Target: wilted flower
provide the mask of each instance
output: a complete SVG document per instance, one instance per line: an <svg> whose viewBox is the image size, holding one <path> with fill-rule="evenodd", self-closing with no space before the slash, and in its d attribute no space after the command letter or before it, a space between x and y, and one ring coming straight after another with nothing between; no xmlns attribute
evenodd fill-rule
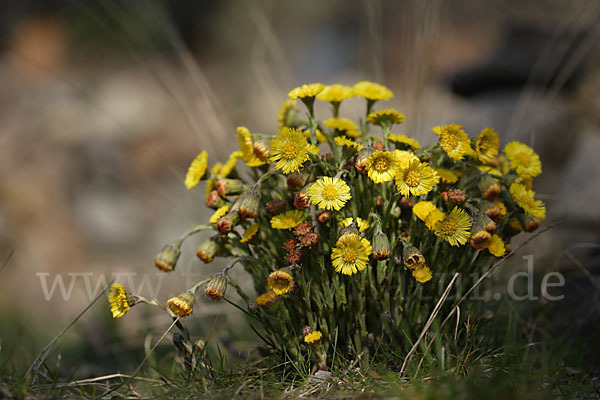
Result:
<svg viewBox="0 0 600 400"><path fill-rule="evenodd" d="M310 198L307 192L305 191L299 191L295 196L294 203L294 207L299 210L307 208L310 206Z"/></svg>
<svg viewBox="0 0 600 400"><path fill-rule="evenodd" d="M256 300L256 304L263 308L268 309L272 307L278 303L279 297L274 291L268 291L268 292L261 294Z"/></svg>
<svg viewBox="0 0 600 400"><path fill-rule="evenodd" d="M226 204L225 200L220 196L217 190L213 190L207 195L206 199L206 203L207 207L214 209L218 209Z"/></svg>

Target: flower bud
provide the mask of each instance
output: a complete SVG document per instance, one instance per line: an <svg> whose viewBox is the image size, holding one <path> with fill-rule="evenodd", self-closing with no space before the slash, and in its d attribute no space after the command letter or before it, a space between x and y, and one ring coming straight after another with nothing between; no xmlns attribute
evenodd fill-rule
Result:
<svg viewBox="0 0 600 400"><path fill-rule="evenodd" d="M217 190L213 190L207 195L206 200L206 206L213 209L217 209L225 205L226 201L220 196Z"/></svg>
<svg viewBox="0 0 600 400"><path fill-rule="evenodd" d="M485 230L491 234L495 233L497 226L496 228L496 223L484 213L480 212L477 212L474 217L475 222L479 223L483 226Z"/></svg>
<svg viewBox="0 0 600 400"><path fill-rule="evenodd" d="M333 153L329 152L330 153L321 154L320 159L321 157L321 160L329 162L333 161L334 157Z"/></svg>
<svg viewBox="0 0 600 400"><path fill-rule="evenodd" d="M186 317L191 313L193 309L194 297L191 293L186 291L177 296L172 298L167 301L167 304L170 310L176 315L180 317Z"/></svg>
<svg viewBox="0 0 600 400"><path fill-rule="evenodd" d="M510 220L506 226L507 232L510 236L513 236L523 231L523 227L521 223L518 218L514 218Z"/></svg>
<svg viewBox="0 0 600 400"><path fill-rule="evenodd" d="M317 220L321 223L325 223L329 221L330 217L330 212L326 210L320 210L317 214Z"/></svg>
<svg viewBox="0 0 600 400"><path fill-rule="evenodd" d="M305 336L314 331L313 330L310 326L304 326L301 331L303 337L304 336Z"/></svg>
<svg viewBox="0 0 600 400"><path fill-rule="evenodd" d="M479 206L479 209L489 217L489 218L495 222L499 222L502 218L502 212L500 208L495 204L491 202L487 201L482 201Z"/></svg>
<svg viewBox="0 0 600 400"><path fill-rule="evenodd" d="M242 218L255 218L258 214L260 203L260 199L261 197L259 192L255 190L249 190L234 203L232 210L237 210Z"/></svg>
<svg viewBox="0 0 600 400"><path fill-rule="evenodd" d="M473 225L471 229L471 237L470 242L473 247L477 249L483 249L488 247L492 240L492 236L484 227L481 223L476 221Z"/></svg>
<svg viewBox="0 0 600 400"><path fill-rule="evenodd" d="M312 231L313 226L310 222L306 222L297 226L295 230L295 234L297 237L301 237Z"/></svg>
<svg viewBox="0 0 600 400"><path fill-rule="evenodd" d="M211 263L218 252L218 244L215 240L211 239L207 239L198 247L197 252L197 256L205 263Z"/></svg>
<svg viewBox="0 0 600 400"><path fill-rule="evenodd" d="M269 148L267 144L261 141L253 143L253 150L254 154L258 159L264 163L267 163L269 160Z"/></svg>
<svg viewBox="0 0 600 400"><path fill-rule="evenodd" d="M155 260L155 265L163 271L169 272L174 269L179 258L181 254L181 242L178 241L171 244L166 245L156 257Z"/></svg>
<svg viewBox="0 0 600 400"><path fill-rule="evenodd" d="M235 179L219 179L216 185L218 193L222 196L233 195L242 193L244 189L244 186L242 181Z"/></svg>
<svg viewBox="0 0 600 400"><path fill-rule="evenodd" d="M524 219L524 223L523 224L525 228L524 230L527 232L532 232L536 230L541 224L541 220L528 214L526 214L523 219Z"/></svg>
<svg viewBox="0 0 600 400"><path fill-rule="evenodd" d="M373 258L379 261L385 260L389 258L391 253L391 245L389 240L386 234L378 230L373 237Z"/></svg>
<svg viewBox="0 0 600 400"><path fill-rule="evenodd" d="M420 266L424 265L425 261L424 257L421 253L415 246L411 245L405 245L403 251L403 257L404 265L409 269L413 270Z"/></svg>
<svg viewBox="0 0 600 400"><path fill-rule="evenodd" d="M499 183L494 180L491 176L487 175L483 175L478 182L478 186L483 196L487 200L492 201L499 195L501 191L501 187Z"/></svg>
<svg viewBox="0 0 600 400"><path fill-rule="evenodd" d="M240 217L238 211L232 211L219 219L217 223L217 229L219 233L223 235L231 232L234 227L240 222Z"/></svg>
<svg viewBox="0 0 600 400"><path fill-rule="evenodd" d="M218 301L222 300L226 290L227 286L227 277L223 273L219 273L212 278L208 283L205 290L205 295L214 301Z"/></svg>
<svg viewBox="0 0 600 400"><path fill-rule="evenodd" d="M308 208L310 205L310 199L307 192L303 190L297 193L294 200L294 207L299 210Z"/></svg>
<svg viewBox="0 0 600 400"><path fill-rule="evenodd" d="M403 208L411 208L414 206L415 202L416 201L412 198L403 196L400 200L400 207Z"/></svg>
<svg viewBox="0 0 600 400"><path fill-rule="evenodd" d="M279 299L279 297L276 293L272 291L267 291L269 292L264 293L257 297L255 301L257 305L263 308L268 309L274 307L277 303Z"/></svg>
<svg viewBox="0 0 600 400"><path fill-rule="evenodd" d="M284 211L286 207L286 202L282 200L276 199L267 203L267 208L268 212L272 214L276 214Z"/></svg>
<svg viewBox="0 0 600 400"><path fill-rule="evenodd" d="M283 270L277 270L279 271L272 272L269 276L267 282L268 287L272 290L278 295L282 295L286 294L290 291L292 287L294 282L292 276L287 272Z"/></svg>
<svg viewBox="0 0 600 400"><path fill-rule="evenodd" d="M302 250L298 249L294 249L287 255L286 260L289 264L299 264L301 260L302 256Z"/></svg>
<svg viewBox="0 0 600 400"><path fill-rule="evenodd" d="M319 240L319 236L317 233L313 232L309 232L301 238L300 242L302 247L309 247L309 248L317 244Z"/></svg>
<svg viewBox="0 0 600 400"><path fill-rule="evenodd" d="M303 187L306 183L306 176L303 174L297 172L290 174L287 178L287 185L290 190L295 191Z"/></svg>
<svg viewBox="0 0 600 400"><path fill-rule="evenodd" d="M384 143L377 141L378 142L374 142L372 146L374 150L379 151L383 151L385 150L385 146Z"/></svg>
<svg viewBox="0 0 600 400"><path fill-rule="evenodd" d="M295 239L291 239L287 241L286 241L284 245L284 248L286 252L290 252L294 250L297 246L299 242Z"/></svg>
<svg viewBox="0 0 600 400"><path fill-rule="evenodd" d="M367 160L371 157L375 150L371 147L364 146L358 153L356 157L355 166L358 171L362 174L367 174L368 170L367 169Z"/></svg>

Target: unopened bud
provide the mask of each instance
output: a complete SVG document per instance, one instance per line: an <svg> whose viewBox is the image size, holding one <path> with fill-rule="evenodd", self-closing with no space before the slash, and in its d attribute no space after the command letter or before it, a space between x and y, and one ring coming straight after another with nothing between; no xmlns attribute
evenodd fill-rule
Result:
<svg viewBox="0 0 600 400"><path fill-rule="evenodd" d="M489 217L484 213L481 212L477 212L474 217L475 222L479 223L483 226L485 230L491 234L495 233L497 227L495 222Z"/></svg>
<svg viewBox="0 0 600 400"><path fill-rule="evenodd" d="M333 153L329 152L330 153L321 154L320 159L321 157L321 160L329 162L333 161L334 157Z"/></svg>
<svg viewBox="0 0 600 400"><path fill-rule="evenodd" d="M167 304L170 310L176 315L180 317L186 317L192 312L193 308L194 301L194 297L191 293L186 291L177 296L172 298L167 301Z"/></svg>
<svg viewBox="0 0 600 400"><path fill-rule="evenodd" d="M284 211L286 207L286 202L282 200L276 199L267 203L267 210L272 214L276 214Z"/></svg>
<svg viewBox="0 0 600 400"><path fill-rule="evenodd" d="M523 227L521 223L517 218L514 218L510 220L506 226L508 234L512 236L513 236L523 231Z"/></svg>
<svg viewBox="0 0 600 400"><path fill-rule="evenodd" d="M385 146L384 143L377 141L378 142L374 142L372 146L374 150L379 151L383 151L385 150Z"/></svg>
<svg viewBox="0 0 600 400"><path fill-rule="evenodd" d="M477 249L483 249L488 247L492 240L492 236L484 227L481 223L476 221L473 225L471 229L471 237L470 242L473 247Z"/></svg>
<svg viewBox="0 0 600 400"><path fill-rule="evenodd" d="M487 175L483 175L478 182L478 186L483 196L487 200L492 201L499 195L501 191L501 187L499 183L494 180L491 176Z"/></svg>
<svg viewBox="0 0 600 400"><path fill-rule="evenodd" d="M244 188L243 182L241 180L233 179L219 179L216 185L218 193L222 196L232 195L239 194L243 192Z"/></svg>
<svg viewBox="0 0 600 400"><path fill-rule="evenodd" d="M317 215L317 220L321 223L325 223L329 221L330 217L330 212L326 210L320 210Z"/></svg>
<svg viewBox="0 0 600 400"><path fill-rule="evenodd" d="M307 192L303 191L301 191L296 194L294 201L294 207L299 210L308 208L310 205L310 199Z"/></svg>
<svg viewBox="0 0 600 400"><path fill-rule="evenodd" d="M414 206L415 202L414 198L408 197L403 196L400 200L400 207L403 208L411 208Z"/></svg>
<svg viewBox="0 0 600 400"><path fill-rule="evenodd" d="M523 224L526 232L532 232L536 230L541 224L541 220L528 214L527 213L524 217L524 222Z"/></svg>
<svg viewBox="0 0 600 400"><path fill-rule="evenodd" d="M424 257L421 253L415 246L411 245L405 245L403 251L403 257L404 265L409 269L413 270L420 266L424 265L425 261Z"/></svg>
<svg viewBox="0 0 600 400"><path fill-rule="evenodd" d="M299 189L303 187L306 183L306 178L303 174L295 172L287 176L287 185L290 190L294 191Z"/></svg>
<svg viewBox="0 0 600 400"><path fill-rule="evenodd" d="M304 326L301 331L302 332L302 336L305 336L310 333L314 331L313 330L310 326Z"/></svg>
<svg viewBox="0 0 600 400"><path fill-rule="evenodd" d="M155 260L155 265L163 271L169 272L174 269L181 254L181 242L178 241L171 244L166 245L156 257Z"/></svg>
<svg viewBox="0 0 600 400"><path fill-rule="evenodd" d="M218 245L216 241L212 239L207 239L198 247L197 252L197 256L205 263L211 263L218 252Z"/></svg>
<svg viewBox="0 0 600 400"><path fill-rule="evenodd" d="M386 234L378 230L373 237L373 258L379 261L385 260L389 258L391 253L391 245L389 240Z"/></svg>
<svg viewBox="0 0 600 400"><path fill-rule="evenodd" d="M218 301L222 300L226 290L227 286L227 277L223 273L219 273L212 278L208 283L205 290L205 295L214 301Z"/></svg>
<svg viewBox="0 0 600 400"><path fill-rule="evenodd" d="M367 169L367 160L371 157L375 150L371 147L364 146L358 153L356 157L355 166L358 171L362 174L367 174L368 170Z"/></svg>
<svg viewBox="0 0 600 400"><path fill-rule="evenodd" d="M258 214L260 203L260 199L261 197L259 192L255 190L249 190L234 203L232 210L237 210L242 218L255 218Z"/></svg>
<svg viewBox="0 0 600 400"><path fill-rule="evenodd" d="M206 200L206 206L213 209L217 209L221 207L226 204L226 202L219 194L217 190L213 190L207 195Z"/></svg>
<svg viewBox="0 0 600 400"><path fill-rule="evenodd" d="M228 233L232 231L235 226L240 222L240 217L238 211L232 211L219 219L217 223L217 229L219 233L223 235Z"/></svg>
<svg viewBox="0 0 600 400"><path fill-rule="evenodd" d="M482 201L479 206L479 209L483 212L492 220L497 223L498 222L502 219L502 212L500 208L495 204L491 202L487 201Z"/></svg>
<svg viewBox="0 0 600 400"><path fill-rule="evenodd" d="M266 143L259 141L260 142L255 142L253 145L253 151L255 156L261 161L265 163L269 161L269 148Z"/></svg>

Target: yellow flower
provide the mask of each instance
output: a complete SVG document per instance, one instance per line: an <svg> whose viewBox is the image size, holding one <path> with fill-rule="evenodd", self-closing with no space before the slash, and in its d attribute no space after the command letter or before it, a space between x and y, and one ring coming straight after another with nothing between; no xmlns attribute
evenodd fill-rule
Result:
<svg viewBox="0 0 600 400"><path fill-rule="evenodd" d="M470 238L470 229L472 222L468 214L462 209L455 207L445 218L435 224L434 229L434 233L445 240L453 246L464 245Z"/></svg>
<svg viewBox="0 0 600 400"><path fill-rule="evenodd" d="M289 273L285 271L280 270L271 273L268 278L267 283L268 287L274 291L278 295L283 295L289 292L293 286L294 282L292 277Z"/></svg>
<svg viewBox="0 0 600 400"><path fill-rule="evenodd" d="M436 172L440 177L441 182L447 184L453 184L457 182L459 178L454 172L447 169L441 168L436 168L435 170Z"/></svg>
<svg viewBox="0 0 600 400"><path fill-rule="evenodd" d="M375 151L367 161L366 166L368 172L368 176L376 183L380 183L389 181L393 179L399 166L399 162L394 152L382 151Z"/></svg>
<svg viewBox="0 0 600 400"><path fill-rule="evenodd" d="M289 126L292 122L294 113L297 112L296 100L292 99L286 99L282 104L278 112L278 122L279 130L285 126Z"/></svg>
<svg viewBox="0 0 600 400"><path fill-rule="evenodd" d="M338 145L347 147L352 148L357 151L360 151L363 147L364 146L354 141L343 136L337 136L335 137L334 138L334 142Z"/></svg>
<svg viewBox="0 0 600 400"><path fill-rule="evenodd" d="M367 122L371 124L376 125L382 126L388 124L399 124L403 122L405 118L403 114L392 108L371 112L367 117Z"/></svg>
<svg viewBox="0 0 600 400"><path fill-rule="evenodd" d="M509 189L511 195L517 204L528 214L541 220L545 220L546 211L544 203L540 200L534 200L535 192L526 188L523 184L513 183Z"/></svg>
<svg viewBox="0 0 600 400"><path fill-rule="evenodd" d="M252 225L245 230L242 237L241 242L242 243L247 243L251 241L257 234L259 230L260 226L258 223Z"/></svg>
<svg viewBox="0 0 600 400"><path fill-rule="evenodd" d="M315 135L318 142L321 143L328 142L328 140L326 136L318 129L315 130ZM302 131L302 132L306 139L310 138L310 130L308 129L306 129Z"/></svg>
<svg viewBox="0 0 600 400"><path fill-rule="evenodd" d="M369 100L385 100L389 99L393 97L393 92L384 86L379 84L367 81L363 81L356 83L353 87L354 93L359 96Z"/></svg>
<svg viewBox="0 0 600 400"><path fill-rule="evenodd" d="M490 243L487 247L488 251L493 255L496 257L501 257L505 255L506 251L504 244L501 237L496 234L492 234L492 239Z"/></svg>
<svg viewBox="0 0 600 400"><path fill-rule="evenodd" d="M503 218L505 217L507 213L507 209L504 203L497 199L493 201L493 205L494 203L500 210L500 217Z"/></svg>
<svg viewBox="0 0 600 400"><path fill-rule="evenodd" d="M439 182L439 178L436 172L426 163L422 163L417 160L415 160L410 163L408 167L402 169L397 172L395 177L397 188L403 196L409 196L411 195L418 196L426 194L432 190L433 186Z"/></svg>
<svg viewBox="0 0 600 400"><path fill-rule="evenodd" d="M437 208L435 208L428 214L424 221L426 226L429 230L433 230L438 222L446 218L446 214L442 211Z"/></svg>
<svg viewBox="0 0 600 400"><path fill-rule="evenodd" d="M304 340L307 344L312 344L318 342L322 339L322 333L319 331L314 331L305 335Z"/></svg>
<svg viewBox="0 0 600 400"><path fill-rule="evenodd" d="M499 170L493 167L486 165L480 165L476 167L482 172L492 175L497 175L501 176L503 174ZM499 180L495 178L494 178L497 182Z"/></svg>
<svg viewBox="0 0 600 400"><path fill-rule="evenodd" d="M231 153L228 159L225 163L226 164L221 165L219 169L218 175L223 178L227 178L231 173L235 167L238 159L243 157L243 153L242 152L238 150Z"/></svg>
<svg viewBox="0 0 600 400"><path fill-rule="evenodd" d="M334 209L337 211L344 207L347 201L351 199L350 188L343 180L335 177L322 177L311 186L308 193L312 203L316 205L320 208L330 210Z"/></svg>
<svg viewBox="0 0 600 400"><path fill-rule="evenodd" d="M369 228L369 226L370 226L368 221L357 216L356 221L356 225L360 231L358 232L362 232ZM339 222L340 229L341 228L345 228L351 225L354 221L353 217L348 217Z"/></svg>
<svg viewBox="0 0 600 400"><path fill-rule="evenodd" d="M228 213L230 209L230 205L229 204L225 204L217 209L211 217L210 216L209 222L215 224L217 223L219 219Z"/></svg>
<svg viewBox="0 0 600 400"><path fill-rule="evenodd" d="M432 273L429 267L425 265L422 265L412 270L412 275L418 283L425 283L432 279Z"/></svg>
<svg viewBox="0 0 600 400"><path fill-rule="evenodd" d="M477 157L480 162L485 163L489 163L495 159L498 154L500 142L498 133L490 128L484 128L481 132L476 140L475 145L475 152Z"/></svg>
<svg viewBox="0 0 600 400"><path fill-rule="evenodd" d="M278 303L279 297L276 293L272 291L268 291L268 292L262 294L256 298L255 302L261 307L265 308L269 308Z"/></svg>
<svg viewBox="0 0 600 400"><path fill-rule="evenodd" d="M337 272L347 275L351 275L363 270L366 268L368 262L368 258L372 251L371 243L366 239L355 233L348 233L341 236L336 243L336 247L332 251L332 264Z"/></svg>
<svg viewBox="0 0 600 400"><path fill-rule="evenodd" d="M289 229L294 228L304 221L304 212L300 210L290 210L272 217L270 221L272 228L279 229Z"/></svg>
<svg viewBox="0 0 600 400"><path fill-rule="evenodd" d="M439 144L442 149L450 158L458 160L463 159L464 155L470 154L472 150L470 146L470 141L465 131L463 130L461 125L453 124L434 128L434 132L438 133L440 137L439 140Z"/></svg>
<svg viewBox="0 0 600 400"><path fill-rule="evenodd" d="M358 126L354 122L349 119L345 118L330 118L322 122L324 125L332 129L335 129L342 132L351 131L358 131Z"/></svg>
<svg viewBox="0 0 600 400"><path fill-rule="evenodd" d="M317 99L330 102L337 103L355 96L354 92L351 87L339 84L327 85L317 96Z"/></svg>
<svg viewBox="0 0 600 400"><path fill-rule="evenodd" d="M534 177L540 174L542 170L541 162L538 155L528 146L518 142L514 141L509 143L504 147L504 151L510 163L510 168L515 169L517 174L525 176Z"/></svg>
<svg viewBox="0 0 600 400"><path fill-rule="evenodd" d="M266 164L268 160L268 158L261 159L259 156L262 152L255 151L255 144L253 140L250 131L245 127L241 126L237 128L237 139L240 145L239 151L243 152L242 153L242 157L246 163L250 167L257 167Z"/></svg>
<svg viewBox="0 0 600 400"><path fill-rule="evenodd" d="M324 85L320 83L314 83L310 84L305 84L301 86L295 88L288 93L288 95L291 99L315 97L317 95L325 89Z"/></svg>
<svg viewBox="0 0 600 400"><path fill-rule="evenodd" d="M189 315L193 311L194 296L189 292L182 292L179 296L171 298L167 302L169 309L176 315L180 317L185 317Z"/></svg>
<svg viewBox="0 0 600 400"><path fill-rule="evenodd" d="M185 179L185 184L188 189L190 189L196 186L204 175L206 171L207 167L207 151L202 151L192 162L189 167Z"/></svg>
<svg viewBox="0 0 600 400"><path fill-rule="evenodd" d="M413 207L413 214L422 221L425 221L430 212L437 208L432 202L428 201L421 201L416 203Z"/></svg>
<svg viewBox="0 0 600 400"><path fill-rule="evenodd" d="M113 283L109 289L108 299L110 306L113 318L119 318L125 315L130 309L130 297L125 290L122 285L117 283Z"/></svg>
<svg viewBox="0 0 600 400"><path fill-rule="evenodd" d="M402 150L396 150L393 152L398 162L398 167L403 169L408 167L410 163L414 161L420 159L413 153L408 151Z"/></svg>
<svg viewBox="0 0 600 400"><path fill-rule="evenodd" d="M285 174L299 170L302 165L309 157L308 152L309 150L307 141L303 134L292 128L283 127L271 141L271 161L276 161L276 169L282 169Z"/></svg>
<svg viewBox="0 0 600 400"><path fill-rule="evenodd" d="M399 143L407 145L416 151L421 149L421 147L420 143L416 140L405 135L401 134L390 133L388 136L388 140L397 143Z"/></svg>

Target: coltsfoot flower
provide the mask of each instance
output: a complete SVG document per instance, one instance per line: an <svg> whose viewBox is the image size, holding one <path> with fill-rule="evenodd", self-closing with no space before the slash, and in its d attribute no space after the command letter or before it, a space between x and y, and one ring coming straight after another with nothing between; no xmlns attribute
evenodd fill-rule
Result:
<svg viewBox="0 0 600 400"><path fill-rule="evenodd" d="M385 109L372 112L367 116L367 122L374 125L385 126L390 126L394 124L400 124L404 121L405 117L403 114L392 108L388 109Z"/></svg>
<svg viewBox="0 0 600 400"><path fill-rule="evenodd" d="M119 318L124 316L130 309L130 308L134 303L132 296L128 294L122 285L118 283L112 283L109 289L108 299L113 318Z"/></svg>
<svg viewBox="0 0 600 400"><path fill-rule="evenodd" d="M294 228L303 222L305 218L304 216L304 212L300 210L291 210L275 216L271 218L270 222L272 228L277 229L289 229Z"/></svg>
<svg viewBox="0 0 600 400"><path fill-rule="evenodd" d="M350 193L350 187L342 180L336 177L322 177L311 186L309 190L309 195L312 203L323 209L339 211L352 197Z"/></svg>
<svg viewBox="0 0 600 400"><path fill-rule="evenodd" d="M264 293L257 297L258 298L254 301L261 307L267 309L269 309L277 304L279 297L274 291L269 291Z"/></svg>
<svg viewBox="0 0 600 400"><path fill-rule="evenodd" d="M209 263L213 261L218 252L218 244L215 240L211 239L207 239L201 244L197 250L197 256L205 263Z"/></svg>
<svg viewBox="0 0 600 400"><path fill-rule="evenodd" d="M325 87L321 92L317 94L317 99L333 103L339 103L347 99L354 97L355 95L354 91L351 87L339 84L333 84Z"/></svg>
<svg viewBox="0 0 600 400"><path fill-rule="evenodd" d="M219 273L212 278L208 283L205 290L205 295L214 301L219 301L223 299L227 286L227 277L223 273Z"/></svg>
<svg viewBox="0 0 600 400"><path fill-rule="evenodd" d="M205 173L207 168L207 151L202 151L192 162L187 172L185 179L185 184L188 189L190 189L198 185L198 184Z"/></svg>
<svg viewBox="0 0 600 400"><path fill-rule="evenodd" d="M545 220L546 210L545 205L541 200L537 200L534 198L535 192L526 188L525 186L517 183L513 183L509 189L511 195L517 204L528 214L541 220Z"/></svg>
<svg viewBox="0 0 600 400"><path fill-rule="evenodd" d="M400 165L395 153L386 151L375 151L366 162L366 167L369 178L376 183L381 183L393 180Z"/></svg>
<svg viewBox="0 0 600 400"><path fill-rule="evenodd" d="M436 223L434 227L434 233L445 240L453 246L463 245L470 239L470 230L472 223L471 219L467 213L461 208L455 207L444 219Z"/></svg>
<svg viewBox="0 0 600 400"><path fill-rule="evenodd" d="M447 169L441 168L435 168L436 173L440 176L440 181L445 184L453 184L457 182L459 178L453 171Z"/></svg>
<svg viewBox="0 0 600 400"><path fill-rule="evenodd" d="M368 221L362 218L358 217L355 219L351 217L348 217L339 222L339 224L340 228L344 228L348 227L354 223L356 223L357 229L358 227L359 232L362 232L368 229L370 225Z"/></svg>
<svg viewBox="0 0 600 400"><path fill-rule="evenodd" d="M260 144L255 144L251 132L245 127L241 126L237 128L237 139L240 145L239 150L241 153L244 160L249 167L258 167L267 163L268 163L269 155L268 148L264 143Z"/></svg>
<svg viewBox="0 0 600 400"><path fill-rule="evenodd" d="M303 134L292 128L283 127L271 141L271 161L276 162L275 168L282 170L286 174L297 171L301 168L303 163L309 159L308 150L308 144Z"/></svg>
<svg viewBox="0 0 600 400"><path fill-rule="evenodd" d="M534 177L538 175L542 172L542 166L538 155L528 146L519 142L514 141L507 144L504 149L506 156L510 163L510 168L514 169L518 174L523 176Z"/></svg>
<svg viewBox="0 0 600 400"><path fill-rule="evenodd" d="M230 209L230 205L229 204L225 204L217 209L214 214L210 217L209 222L213 224L216 224L220 218L224 216L228 213Z"/></svg>
<svg viewBox="0 0 600 400"><path fill-rule="evenodd" d="M420 150L422 148L421 147L420 143L416 140L405 135L401 134L390 133L387 138L388 140L393 142L396 143L405 145L411 148L416 151Z"/></svg>
<svg viewBox="0 0 600 400"><path fill-rule="evenodd" d="M181 243L182 242L179 241L166 245L156 257L155 262L156 267L157 267L163 271L168 272L172 271L174 269L181 254Z"/></svg>
<svg viewBox="0 0 600 400"><path fill-rule="evenodd" d="M260 224L256 223L247 228L244 232L241 240L241 243L245 243L245 244L250 242L255 238L258 233L260 229Z"/></svg>
<svg viewBox="0 0 600 400"><path fill-rule="evenodd" d="M352 233L348 233L341 236L338 240L335 247L332 251L331 259L336 272L346 275L351 275L363 270L366 268L368 262L368 258L372 251L371 243L367 239L363 238L358 234Z"/></svg>
<svg viewBox="0 0 600 400"><path fill-rule="evenodd" d="M307 344L314 344L319 342L322 338L322 333L319 331L313 331L305 335L304 340Z"/></svg>
<svg viewBox="0 0 600 400"><path fill-rule="evenodd" d="M493 255L496 257L501 257L505 255L506 251L504 243L502 239L499 235L495 234L494 233L490 242L487 247L488 251Z"/></svg>
<svg viewBox="0 0 600 400"><path fill-rule="evenodd" d="M484 128L481 132L475 142L475 152L477 157L479 161L485 164L492 162L496 158L498 154L500 142L498 133L490 128Z"/></svg>
<svg viewBox="0 0 600 400"><path fill-rule="evenodd" d="M466 132L462 130L462 126L457 124L451 124L444 126L434 128L434 132L440 136L439 140L439 144L443 151L452 159L460 160L464 158L464 156L469 154L473 151L470 146L470 141Z"/></svg>
<svg viewBox="0 0 600 400"><path fill-rule="evenodd" d="M366 99L374 101L379 100L387 100L393 97L393 92L384 86L379 84L368 81L362 81L355 84L353 88L355 94Z"/></svg>
<svg viewBox="0 0 600 400"><path fill-rule="evenodd" d="M327 127L334 129L343 133L350 131L358 131L358 126L353 121L346 118L330 118L323 121L323 124Z"/></svg>
<svg viewBox="0 0 600 400"><path fill-rule="evenodd" d="M177 296L172 298L167 301L167 304L172 313L180 317L185 317L192 313L194 301L194 297L192 293L186 291Z"/></svg>
<svg viewBox="0 0 600 400"><path fill-rule="evenodd" d="M422 163L418 160L414 160L409 164L407 168L401 169L397 172L395 178L398 191L405 196L413 195L414 196L418 196L426 194L439 182L439 178L436 172L426 163Z"/></svg>
<svg viewBox="0 0 600 400"><path fill-rule="evenodd" d="M282 295L286 294L290 291L293 286L294 282L292 276L288 272L281 270L273 272L269 275L267 282L268 287L274 292L278 295Z"/></svg>
<svg viewBox="0 0 600 400"><path fill-rule="evenodd" d="M359 151L364 147L360 144L346 137L342 136L337 136L335 137L334 138L334 143L338 145L343 146L354 149L354 150Z"/></svg>
<svg viewBox="0 0 600 400"><path fill-rule="evenodd" d="M429 267L425 265L422 265L412 270L412 275L417 282L421 283L425 283L431 280L432 278L432 273Z"/></svg>
<svg viewBox="0 0 600 400"><path fill-rule="evenodd" d="M325 89L324 85L320 83L314 83L310 84L305 84L295 88L288 93L288 96L292 99L302 99L306 98L315 97Z"/></svg>

